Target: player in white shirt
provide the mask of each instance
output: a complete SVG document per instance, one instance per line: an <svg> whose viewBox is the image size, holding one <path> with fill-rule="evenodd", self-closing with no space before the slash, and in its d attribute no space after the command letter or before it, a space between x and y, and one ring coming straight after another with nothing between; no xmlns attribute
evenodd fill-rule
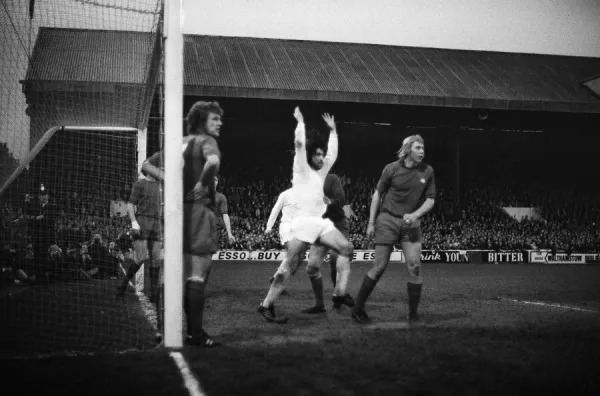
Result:
<svg viewBox="0 0 600 396"><path fill-rule="evenodd" d="M350 261L353 251L353 246L341 232L337 230L331 220L323 218L327 207L323 189L325 177L337 159L338 149L338 137L334 118L327 113L322 116L330 131L328 146L321 144L318 134L307 140L303 115L296 106L294 115L298 123L295 132L295 155L293 165L292 187L289 193L297 211L291 221L290 234L292 238L287 242L286 256L275 274L275 278L265 299L257 310L268 322L283 323L287 322L287 317L276 317L274 303L285 288L287 283L302 261L304 254L311 244L321 244L339 253L337 265L339 279L334 290L333 303L337 305L354 306L354 301L346 292L350 269ZM308 265L307 271L314 288L322 285L322 278L319 267Z"/></svg>

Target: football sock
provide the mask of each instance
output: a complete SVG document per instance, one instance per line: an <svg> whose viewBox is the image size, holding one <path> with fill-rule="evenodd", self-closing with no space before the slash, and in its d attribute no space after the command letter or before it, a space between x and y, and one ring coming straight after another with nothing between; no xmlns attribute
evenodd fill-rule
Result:
<svg viewBox="0 0 600 396"><path fill-rule="evenodd" d="M355 301L355 309L361 311L359 310L364 310L365 303L371 294L377 284L377 280L373 279L367 275L365 275Z"/></svg>
<svg viewBox="0 0 600 396"><path fill-rule="evenodd" d="M309 277L315 297L315 305L318 306L324 306L323 285L323 280L322 276L320 272L319 272L314 276L309 276Z"/></svg>
<svg viewBox="0 0 600 396"><path fill-rule="evenodd" d="M346 294L349 277L350 271L350 262L349 258L343 256L339 256L336 263L337 271L337 279L336 284L333 295L336 296L343 296Z"/></svg>
<svg viewBox="0 0 600 396"><path fill-rule="evenodd" d="M337 273L337 258L333 258L330 260L330 264L331 278L332 284L334 288L336 287Z"/></svg>
<svg viewBox="0 0 600 396"><path fill-rule="evenodd" d="M127 273L125 279L123 280L122 287L125 289L130 281L134 278L135 274L137 273L141 266L141 264L136 263L135 260L131 259L126 259L126 262L129 264L128 267Z"/></svg>
<svg viewBox="0 0 600 396"><path fill-rule="evenodd" d="M268 294L263 302L262 306L266 307L270 307L279 297L282 291L286 288L287 282L291 276L288 273L278 272L275 277L274 281L271 284Z"/></svg>
<svg viewBox="0 0 600 396"><path fill-rule="evenodd" d="M409 282L407 282L407 292L408 296L409 314L416 314L420 300L422 288L422 284L418 284Z"/></svg>
<svg viewBox="0 0 600 396"><path fill-rule="evenodd" d="M186 285L187 293L186 299L187 301L187 311L188 334L193 337L197 337L202 336L204 305L205 298L204 294L205 288L205 284L203 281L195 280L188 280Z"/></svg>

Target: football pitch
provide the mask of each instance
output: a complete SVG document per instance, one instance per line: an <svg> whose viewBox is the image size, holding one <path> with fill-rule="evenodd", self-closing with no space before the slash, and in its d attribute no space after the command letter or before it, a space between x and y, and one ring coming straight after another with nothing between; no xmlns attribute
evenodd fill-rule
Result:
<svg viewBox="0 0 600 396"><path fill-rule="evenodd" d="M410 328L406 322L406 271L403 264L392 263L366 306L374 324L364 326L352 322L348 308L338 312L330 310L322 315L306 315L299 312L312 304L312 291L305 271L298 271L289 288L290 295L281 297L276 309L291 315L288 325L269 324L255 311L265 295L278 262L216 262L210 281L205 319L207 331L225 345L211 350L184 347L181 352L206 395L455 395L596 394L600 392L600 286L600 265L468 264L424 264L425 283L420 311L426 327ZM55 393L63 395L189 395L181 374L167 350L155 347L151 324L144 315L142 305L133 294L124 305L115 301L114 292L118 279L24 288L0 293L0 308L5 321L0 327L2 394L35 395ZM349 288L354 296L369 263L354 263ZM323 269L326 296L330 299L332 289L327 265Z"/></svg>

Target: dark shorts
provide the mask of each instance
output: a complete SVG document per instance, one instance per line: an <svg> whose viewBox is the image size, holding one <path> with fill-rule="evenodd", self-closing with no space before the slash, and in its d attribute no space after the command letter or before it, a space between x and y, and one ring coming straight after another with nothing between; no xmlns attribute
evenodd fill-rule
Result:
<svg viewBox="0 0 600 396"><path fill-rule="evenodd" d="M375 224L374 244L394 244L397 242L407 242L416 243L422 241L422 234L419 220L415 223L408 225L402 218L393 216L386 212L381 212L377 217Z"/></svg>
<svg viewBox="0 0 600 396"><path fill-rule="evenodd" d="M350 228L349 221L345 216L342 220L335 222L334 223L335 226L349 241L350 237Z"/></svg>
<svg viewBox="0 0 600 396"><path fill-rule="evenodd" d="M217 219L215 213L203 203L197 202L193 203L184 203L184 217L183 242L184 248L183 252L187 254L199 255L215 253L218 249L218 242L219 236L217 226Z"/></svg>
<svg viewBox="0 0 600 396"><path fill-rule="evenodd" d="M163 237L163 227L160 219L144 216L140 216L135 218L140 226L140 233L134 239L141 240L145 240L162 241Z"/></svg>

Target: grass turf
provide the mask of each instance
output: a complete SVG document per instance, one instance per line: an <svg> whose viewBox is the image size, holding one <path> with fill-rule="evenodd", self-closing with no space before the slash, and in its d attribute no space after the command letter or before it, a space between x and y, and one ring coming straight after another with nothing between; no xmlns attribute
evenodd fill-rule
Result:
<svg viewBox="0 0 600 396"><path fill-rule="evenodd" d="M596 373L600 358L600 313L517 303L498 298L539 301L572 305L600 311L599 266L433 264L425 266L425 285L420 310L428 325L424 328L409 328L404 319L406 312L405 269L393 263L366 305L374 324L367 326L356 325L350 318L347 310L312 316L298 313L313 302L307 276L300 270L289 288L291 296L280 298L276 309L291 314L291 321L286 325L267 324L255 311L267 291L269 279L278 263L244 262L216 262L208 290L208 302L205 317L207 331L225 343L223 347L210 350L184 348L183 352L208 395L297 395L498 394L597 394L600 388ZM137 354L1 361L6 378L42 378L45 391L55 390L63 394L185 394L175 367L162 350ZM127 309L114 306L112 289L105 287L110 298L97 300L116 310L113 314L123 326L110 328L94 315L79 317L80 327L96 338L84 337L97 350L112 350L120 347L150 349L151 332L130 303ZM355 262L349 290L355 294L369 265ZM56 323L62 312L47 302L41 310ZM20 318L22 324L44 327L49 323ZM329 297L332 289L324 267L325 294ZM85 387L85 381L102 386L91 391ZM49 349L57 339L55 335L44 343ZM9 317L28 316L24 305L20 313ZM75 382L54 380L62 377L77 378ZM82 300L73 299L72 306L81 306ZM30 394L40 394L29 383ZM96 327L84 325L87 320Z"/></svg>

